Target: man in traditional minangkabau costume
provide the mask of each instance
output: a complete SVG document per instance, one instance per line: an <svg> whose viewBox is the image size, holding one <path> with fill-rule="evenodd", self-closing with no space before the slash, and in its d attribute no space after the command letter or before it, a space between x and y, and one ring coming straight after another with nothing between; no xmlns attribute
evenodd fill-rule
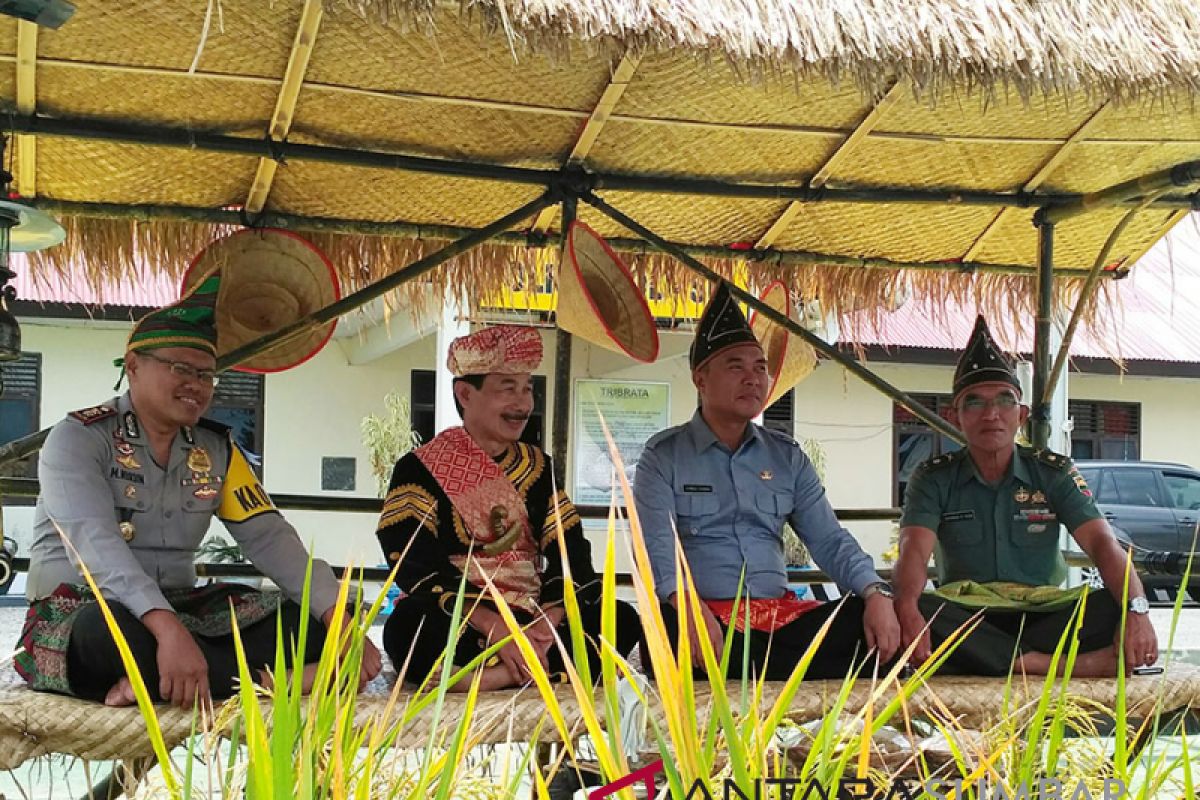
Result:
<svg viewBox="0 0 1200 800"><path fill-rule="evenodd" d="M944 670L983 675L1007 675L1010 670L1046 675L1063 633L1070 628L1077 603L1084 605L1077 658L1071 673L1076 676L1114 675L1122 648L1119 631L1127 561L1111 529L1097 508L1087 484L1067 456L1016 445L1016 434L1030 412L1021 402L1021 388L1012 367L994 341L981 315L954 376L951 418L963 431L968 446L925 462L914 473L906 491L896 572L897 608L906 644L919 639L913 658L919 662L929 657L931 638L925 622L932 619L932 639L940 639L982 608L983 621L953 653ZM1153 664L1159 655L1156 636L1148 615L1149 607L1138 575L1130 570L1123 653L1127 667ZM1088 592L1085 587L1067 590L1058 588L1068 572L1060 550L1060 524L1066 528L1097 567L1107 588ZM936 593L924 593L928 560L936 548L940 587Z"/></svg>
<svg viewBox="0 0 1200 800"><path fill-rule="evenodd" d="M558 681L565 677L562 652L555 644L556 634L569 656L572 648L563 606L565 573L559 542L561 534L589 642L588 655L593 675L599 675L600 585L578 513L564 490L553 485L551 460L541 449L518 441L533 409L532 376L542 357L541 338L534 328L496 325L455 340L449 349L448 368L455 378L452 390L464 425L448 429L398 461L392 475L377 533L389 568L400 562L396 581L403 593L384 627L384 648L398 667L408 662L407 676L416 682L427 676L452 639L454 664L465 665L510 633L491 599L484 576L489 578L521 624L549 674ZM516 645L510 641L484 667L481 687L492 690L527 683L529 669ZM632 607L617 601L615 649L627 656L637 642L641 625ZM451 631L452 611L465 574L464 631Z"/></svg>
<svg viewBox="0 0 1200 800"><path fill-rule="evenodd" d="M719 655L726 636L733 636L730 677L742 676L743 650L748 647L751 672L774 681L788 678L826 620L837 612L804 677L809 678L842 678L875 651L885 663L894 657L901 639L888 585L876 573L871 559L835 517L813 465L792 437L753 423L768 397L768 367L764 350L728 289L720 284L700 320L689 357L701 405L689 422L651 437L636 467L634 495L666 624L675 637L681 606L677 583L676 546L680 544L701 602L702 621L687 625L694 659L698 659L700 635L706 634ZM842 605L799 599L789 588L781 534L788 521L807 546L815 562L845 591L856 593ZM740 586L743 602L734 610Z"/></svg>
<svg viewBox="0 0 1200 800"><path fill-rule="evenodd" d="M295 530L278 512L226 427L201 417L214 396L217 333L213 314L220 276L213 275L175 305L150 313L133 328L122 363L129 380L129 392L102 405L74 412L53 427L39 457L40 494L37 505L27 595L31 603L14 665L34 689L60 692L113 705L131 705L135 700L127 674L98 602L82 576L80 566L87 568L111 609L153 698L184 706L231 695L238 672L232 626L236 618L252 675L275 666L277 615L282 618L288 656L303 613L312 612L303 663L314 663L320 654L326 624L336 612L337 582L326 562L313 560L309 610L299 609L309 558ZM250 561L281 588L289 599L240 585L216 583L197 589L193 559L214 515L221 519ZM378 650L366 642L361 678L372 678L382 666Z"/></svg>

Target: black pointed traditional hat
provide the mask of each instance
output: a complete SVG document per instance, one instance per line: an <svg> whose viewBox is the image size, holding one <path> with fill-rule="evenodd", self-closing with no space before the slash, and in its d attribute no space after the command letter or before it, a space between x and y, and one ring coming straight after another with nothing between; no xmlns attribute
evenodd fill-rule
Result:
<svg viewBox="0 0 1200 800"><path fill-rule="evenodd" d="M1006 383L1017 389L1019 393L1021 387L1012 365L1004 355L992 337L984 317L979 315L967 346L956 367L953 386L953 392L955 399L966 389L974 385L986 383Z"/></svg>
<svg viewBox="0 0 1200 800"><path fill-rule="evenodd" d="M741 309L725 283L721 281L715 290L699 321L695 338L690 349L690 365L693 370L700 368L717 353L729 347L745 344L760 344Z"/></svg>

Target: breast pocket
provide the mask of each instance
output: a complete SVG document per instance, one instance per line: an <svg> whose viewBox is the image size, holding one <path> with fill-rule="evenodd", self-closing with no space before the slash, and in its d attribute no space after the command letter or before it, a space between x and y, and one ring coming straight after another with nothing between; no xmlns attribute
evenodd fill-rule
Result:
<svg viewBox="0 0 1200 800"><path fill-rule="evenodd" d="M1059 524L1057 515L1053 514L1040 515L1034 519L1029 519L1019 514L1014 516L1010 531L1010 538L1015 545L1026 548L1046 545L1051 543L1057 548L1058 544Z"/></svg>
<svg viewBox="0 0 1200 800"><path fill-rule="evenodd" d="M958 520L942 522L938 532L938 537L944 547L957 548L981 544L983 540L983 530L980 520Z"/></svg>
<svg viewBox="0 0 1200 800"><path fill-rule="evenodd" d="M195 488L186 488L183 494L183 532L186 539L185 546L198 547L207 532L219 506L220 501L219 494L210 496L203 489L198 496Z"/></svg>
<svg viewBox="0 0 1200 800"><path fill-rule="evenodd" d="M794 508L794 499L793 494L767 491L761 491L754 494L754 506L758 514L769 523L763 527L778 535L782 530L782 523L792 512Z"/></svg>
<svg viewBox="0 0 1200 800"><path fill-rule="evenodd" d="M719 502L714 493L686 493L676 492L675 497L676 525L680 537L700 534L709 523L719 510Z"/></svg>

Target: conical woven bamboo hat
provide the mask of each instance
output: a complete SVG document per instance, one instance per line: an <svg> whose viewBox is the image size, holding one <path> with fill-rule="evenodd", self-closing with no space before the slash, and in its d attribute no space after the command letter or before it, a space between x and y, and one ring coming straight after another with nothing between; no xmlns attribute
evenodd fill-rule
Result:
<svg viewBox="0 0 1200 800"><path fill-rule="evenodd" d="M222 274L216 309L219 357L263 336L279 330L295 321L336 301L341 296L338 281L332 265L322 252L305 240L291 232L272 229L239 231L214 241L195 258L184 277L183 289L185 293L199 280L217 270ZM316 355L333 335L335 320L293 337L239 365L237 369L250 372L278 372L298 365Z"/></svg>
<svg viewBox="0 0 1200 800"><path fill-rule="evenodd" d="M558 280L557 325L588 341L643 362L653 362L659 353L658 331L645 297L625 265L599 235L583 223L574 221L569 229Z"/></svg>
<svg viewBox="0 0 1200 800"><path fill-rule="evenodd" d="M784 394L812 373L817 363L816 353L812 346L755 311L749 321L751 328L761 344L767 359L772 383L764 409L775 403ZM759 298L762 302L793 319L789 294L785 284L776 280L764 290Z"/></svg>

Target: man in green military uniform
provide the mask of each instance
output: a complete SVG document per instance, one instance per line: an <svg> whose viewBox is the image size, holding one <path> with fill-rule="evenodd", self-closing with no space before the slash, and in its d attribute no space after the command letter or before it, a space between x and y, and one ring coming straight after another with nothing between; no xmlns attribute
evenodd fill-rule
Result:
<svg viewBox="0 0 1200 800"><path fill-rule="evenodd" d="M951 668L976 674L1005 675L1013 664L1025 673L1046 674L1063 632L1071 625L1077 600L1084 605L1079 651L1072 673L1078 676L1113 675L1122 656L1128 668L1155 663L1159 653L1141 581L1131 569L1128 578L1128 613L1123 643L1119 638L1122 602L1125 595L1126 557L1098 509L1084 480L1067 456L1017 446L1014 437L1028 415L1015 374L979 316L969 344L956 369L951 420L959 425L967 440L966 448L928 461L916 470L907 488L900 534L900 553L895 574L896 606L905 645L917 640L914 658L918 663L929 657L931 636L941 638L982 608L985 619L951 657ZM1097 567L1107 588L1094 591L1058 589L1068 572L1059 547L1059 525L1066 527ZM936 550L941 587L936 594L923 594L929 557Z"/></svg>
<svg viewBox="0 0 1200 800"><path fill-rule="evenodd" d="M114 705L132 705L135 696L99 605L80 572L85 566L107 601L153 697L185 707L232 693L239 672L231 626L238 624L248 664L257 676L275 663L277 612L286 638L294 638L303 613L313 615L302 663L313 664L320 654L324 628L339 612L337 582L327 563L312 561L308 610L300 607L310 560L295 530L277 511L226 427L200 417L211 401L217 379L215 307L219 278L213 275L176 305L151 313L134 327L122 363L129 379L129 392L104 404L73 413L53 427L39 457L41 491L37 505L27 595L31 603L14 665L34 689L61 692ZM220 583L197 588L193 557L214 516L219 517L254 565L275 582L286 596ZM370 680L381 668L379 652L368 642L364 647L360 680Z"/></svg>

